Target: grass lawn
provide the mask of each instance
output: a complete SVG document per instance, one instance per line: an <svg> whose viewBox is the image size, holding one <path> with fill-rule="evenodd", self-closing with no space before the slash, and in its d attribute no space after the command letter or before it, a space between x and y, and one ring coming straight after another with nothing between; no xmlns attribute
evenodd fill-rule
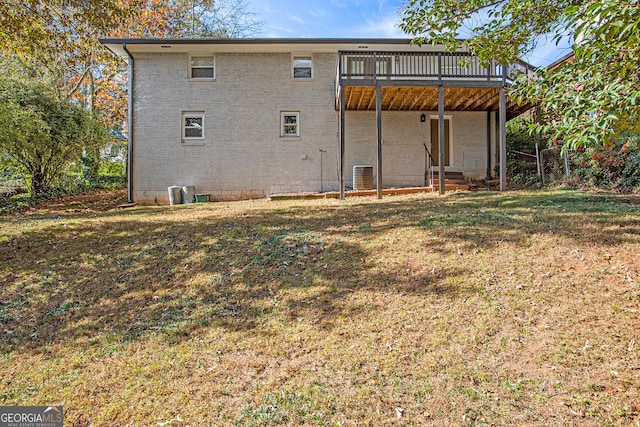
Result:
<svg viewBox="0 0 640 427"><path fill-rule="evenodd" d="M124 196L122 192L68 199L20 214L0 216L0 405L64 404L66 425L159 426L233 425L406 426L640 426L640 197L565 190L532 192L426 194L364 199L269 202L261 201L115 209Z"/></svg>

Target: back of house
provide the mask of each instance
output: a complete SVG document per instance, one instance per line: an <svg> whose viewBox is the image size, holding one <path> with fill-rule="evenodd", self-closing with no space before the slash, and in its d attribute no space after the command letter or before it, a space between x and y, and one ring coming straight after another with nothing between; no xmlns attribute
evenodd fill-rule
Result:
<svg viewBox="0 0 640 427"><path fill-rule="evenodd" d="M497 163L499 91L508 83L505 70L497 65L482 67L467 53L446 54L441 47L412 45L408 40L334 39L256 39L180 40L108 39L101 42L129 62L131 71L130 198L139 203L169 203L168 186L194 186L196 193L210 194L212 201L260 198L279 193L334 191L355 186L353 173L373 173L372 187L416 187L430 185L429 168L459 173L468 180L490 176ZM438 86L446 89L443 120L444 139L439 141ZM510 118L525 110L510 101L505 112Z"/></svg>

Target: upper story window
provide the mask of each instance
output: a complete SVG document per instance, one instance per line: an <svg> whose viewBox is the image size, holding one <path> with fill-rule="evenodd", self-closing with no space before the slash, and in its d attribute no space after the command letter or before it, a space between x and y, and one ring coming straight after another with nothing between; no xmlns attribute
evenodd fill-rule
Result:
<svg viewBox="0 0 640 427"><path fill-rule="evenodd" d="M190 70L189 77L193 79L213 79L215 76L215 58L212 56L192 56L190 62Z"/></svg>
<svg viewBox="0 0 640 427"><path fill-rule="evenodd" d="M189 141L204 140L204 124L205 116L204 112L183 112L182 117L182 137L184 141Z"/></svg>
<svg viewBox="0 0 640 427"><path fill-rule="evenodd" d="M298 112L281 112L281 137L299 137L300 135L299 121L300 113Z"/></svg>
<svg viewBox="0 0 640 427"><path fill-rule="evenodd" d="M293 68L293 79L313 79L313 60L311 56L294 56L293 59L292 70Z"/></svg>

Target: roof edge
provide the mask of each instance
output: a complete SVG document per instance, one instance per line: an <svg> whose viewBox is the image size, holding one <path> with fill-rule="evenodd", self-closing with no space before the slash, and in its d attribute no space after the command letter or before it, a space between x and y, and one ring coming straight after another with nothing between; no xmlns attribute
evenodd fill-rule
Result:
<svg viewBox="0 0 640 427"><path fill-rule="evenodd" d="M412 43L413 38L193 38L189 39L181 38L99 38L100 43L105 44L195 44L292 44L333 44L356 43L387 44L408 44Z"/></svg>

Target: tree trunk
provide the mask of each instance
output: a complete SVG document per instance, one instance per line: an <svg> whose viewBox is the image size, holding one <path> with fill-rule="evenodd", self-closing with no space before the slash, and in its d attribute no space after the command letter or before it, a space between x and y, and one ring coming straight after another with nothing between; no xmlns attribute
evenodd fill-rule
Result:
<svg viewBox="0 0 640 427"><path fill-rule="evenodd" d="M45 184L45 178L43 173L39 171L31 172L31 196L33 197L39 195L44 192Z"/></svg>

